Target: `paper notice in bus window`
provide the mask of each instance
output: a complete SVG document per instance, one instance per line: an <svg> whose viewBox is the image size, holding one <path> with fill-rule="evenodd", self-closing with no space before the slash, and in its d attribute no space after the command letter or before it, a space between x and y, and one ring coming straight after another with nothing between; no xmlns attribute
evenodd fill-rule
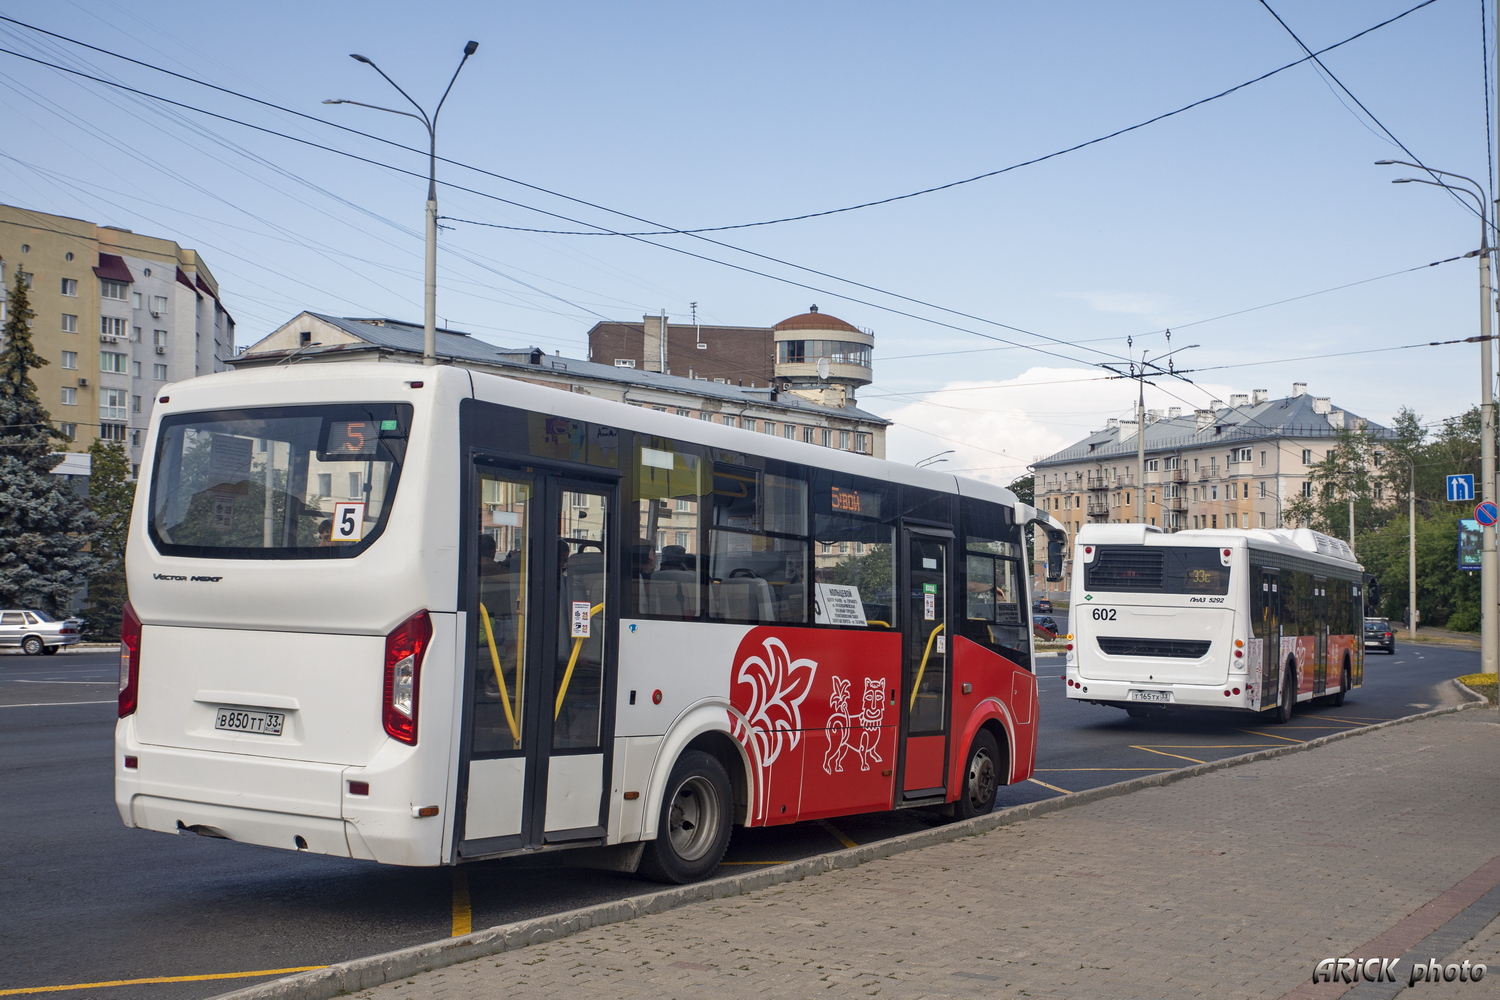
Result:
<svg viewBox="0 0 1500 1000"><path fill-rule="evenodd" d="M815 621L819 624L868 627L859 590L856 586L818 583L816 587Z"/></svg>
<svg viewBox="0 0 1500 1000"><path fill-rule="evenodd" d="M334 504L331 540L335 542L356 542L362 539L366 504L362 501L348 501Z"/></svg>
<svg viewBox="0 0 1500 1000"><path fill-rule="evenodd" d="M572 613L570 638L589 638L591 633L591 606L588 601L575 601L571 603Z"/></svg>
<svg viewBox="0 0 1500 1000"><path fill-rule="evenodd" d="M935 653L942 654L946 652L946 636L942 634L938 634L935 638Z"/></svg>
<svg viewBox="0 0 1500 1000"><path fill-rule="evenodd" d="M226 496L215 494L213 497L212 528L223 531L232 529L235 500L234 496Z"/></svg>
<svg viewBox="0 0 1500 1000"><path fill-rule="evenodd" d="M927 592L923 594L924 604L924 620L931 621L936 619L935 593L931 592Z"/></svg>
<svg viewBox="0 0 1500 1000"><path fill-rule="evenodd" d="M248 438L225 434L213 434L211 441L209 463L209 482L235 482L250 475L252 441Z"/></svg>

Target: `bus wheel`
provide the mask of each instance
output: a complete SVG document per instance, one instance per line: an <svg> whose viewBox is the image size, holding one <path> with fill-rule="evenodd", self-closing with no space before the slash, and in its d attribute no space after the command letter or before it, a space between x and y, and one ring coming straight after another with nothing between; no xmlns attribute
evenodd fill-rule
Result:
<svg viewBox="0 0 1500 1000"><path fill-rule="evenodd" d="M681 755L672 770L658 823L658 835L642 854L639 872L648 879L671 884L683 884L704 878L718 865L727 848L731 831L732 792L729 778L722 764L714 757L702 751L687 751Z"/></svg>
<svg viewBox="0 0 1500 1000"><path fill-rule="evenodd" d="M1289 668L1284 677L1281 695L1275 710L1274 723L1283 724L1291 720L1295 703L1296 694L1295 685L1295 672Z"/></svg>
<svg viewBox="0 0 1500 1000"><path fill-rule="evenodd" d="M1343 667L1340 690L1330 698L1330 704L1335 707L1344 705L1346 696L1351 684L1351 671L1347 662Z"/></svg>
<svg viewBox="0 0 1500 1000"><path fill-rule="evenodd" d="M991 812L994 806L999 784L999 753L994 736L988 730L980 730L973 740L967 763L963 788L957 804L958 817L965 819Z"/></svg>

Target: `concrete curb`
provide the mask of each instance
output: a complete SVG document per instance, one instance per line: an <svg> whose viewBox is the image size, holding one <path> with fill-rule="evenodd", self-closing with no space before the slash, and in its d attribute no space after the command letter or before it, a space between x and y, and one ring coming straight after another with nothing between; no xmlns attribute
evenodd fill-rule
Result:
<svg viewBox="0 0 1500 1000"><path fill-rule="evenodd" d="M741 874L495 927L473 933L345 962L219 995L211 1000L326 1000L421 973L557 939L592 928L674 909L694 902L726 898L970 836L1056 812L1225 769L1311 749L1395 726L1489 705L1487 701L1456 681L1452 683L1479 700L1319 737L1303 743L1289 744L1047 799L865 845Z"/></svg>

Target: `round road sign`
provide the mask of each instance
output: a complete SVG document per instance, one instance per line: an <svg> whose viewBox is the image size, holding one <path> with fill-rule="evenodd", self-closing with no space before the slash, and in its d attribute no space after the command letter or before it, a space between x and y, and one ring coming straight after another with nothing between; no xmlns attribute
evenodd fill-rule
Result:
<svg viewBox="0 0 1500 1000"><path fill-rule="evenodd" d="M1475 507L1474 515L1479 524L1486 527L1494 525L1500 520L1500 508L1493 501L1483 501Z"/></svg>

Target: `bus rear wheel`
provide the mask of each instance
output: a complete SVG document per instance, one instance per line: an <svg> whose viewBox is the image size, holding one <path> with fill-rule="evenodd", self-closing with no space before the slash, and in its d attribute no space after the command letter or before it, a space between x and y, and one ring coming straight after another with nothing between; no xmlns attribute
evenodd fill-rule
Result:
<svg viewBox="0 0 1500 1000"><path fill-rule="evenodd" d="M710 754L700 751L687 751L678 759L671 772L658 821L658 834L643 853L638 871L649 880L673 884L683 884L704 878L718 865L727 849L731 831L732 795L729 778L722 764Z"/></svg>
<svg viewBox="0 0 1500 1000"><path fill-rule="evenodd" d="M1296 699L1295 673L1293 669L1289 668L1284 676L1282 688L1274 716L1274 723L1283 724L1291 720Z"/></svg>
<svg viewBox="0 0 1500 1000"><path fill-rule="evenodd" d="M1000 780L999 765L1000 754L994 737L988 730L980 730L973 740L964 774L963 788L957 803L958 817L964 819L986 814L993 810Z"/></svg>

